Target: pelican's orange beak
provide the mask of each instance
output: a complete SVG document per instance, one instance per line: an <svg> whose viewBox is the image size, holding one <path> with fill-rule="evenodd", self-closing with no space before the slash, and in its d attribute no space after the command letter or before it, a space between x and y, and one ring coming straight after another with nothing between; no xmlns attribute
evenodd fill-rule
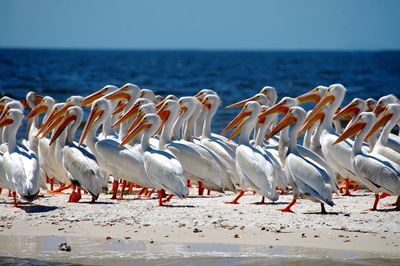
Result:
<svg viewBox="0 0 400 266"><path fill-rule="evenodd" d="M336 140L333 144L334 145L354 136L363 129L366 125L366 123L361 121L359 118L355 123L342 133Z"/></svg>
<svg viewBox="0 0 400 266"><path fill-rule="evenodd" d="M297 118L293 116L293 115L289 113L277 124L265 138L265 139L269 139L280 131L286 127L287 127L297 122Z"/></svg>
<svg viewBox="0 0 400 266"><path fill-rule="evenodd" d="M142 118L139 123L133 128L128 131L128 132L123 138L119 146L122 146L126 144L142 132L142 131L151 127L151 124L146 123Z"/></svg>
<svg viewBox="0 0 400 266"><path fill-rule="evenodd" d="M8 117L9 114L8 113L4 113L2 116L2 118L0 120L0 128L6 126L11 125L13 122L13 120L9 118Z"/></svg>
<svg viewBox="0 0 400 266"><path fill-rule="evenodd" d="M134 105L127 111L121 116L117 119L117 120L112 126L113 128L118 125L124 122L135 115L137 115L138 111L139 111L140 105L141 104L137 103Z"/></svg>
<svg viewBox="0 0 400 266"><path fill-rule="evenodd" d="M187 106L181 106L180 109L180 115L185 114L183 113L187 112L188 108Z"/></svg>
<svg viewBox="0 0 400 266"><path fill-rule="evenodd" d="M376 115L378 115L385 110L385 107L383 103L381 102L379 102L375 107L373 111Z"/></svg>
<svg viewBox="0 0 400 266"><path fill-rule="evenodd" d="M252 97L248 98L244 100L234 103L225 107L227 109L242 107L248 102L251 101L256 100L257 95Z"/></svg>
<svg viewBox="0 0 400 266"><path fill-rule="evenodd" d="M62 122L63 118L63 116L59 116L49 122L52 122L46 127L40 128L42 129L41 132L43 132L41 138L42 140L45 137ZM38 134L34 137L37 137L39 135L39 131Z"/></svg>
<svg viewBox="0 0 400 266"><path fill-rule="evenodd" d="M82 144L86 138L90 130L97 118L101 116L103 114L103 110L98 110L98 106L94 105L91 110L89 117L84 127L81 137L79 141L79 145L83 145Z"/></svg>
<svg viewBox="0 0 400 266"><path fill-rule="evenodd" d="M384 113L376 122L368 134L367 133L366 139L367 139L373 135L374 135L374 133L380 129L380 127L386 123L392 118L393 114L391 113Z"/></svg>
<svg viewBox="0 0 400 266"><path fill-rule="evenodd" d="M120 100L125 99L123 100L129 101L131 99L131 95L127 92L127 87L121 87L121 88L107 95L105 98L109 100Z"/></svg>
<svg viewBox="0 0 400 266"><path fill-rule="evenodd" d="M311 112L306 119L305 123L308 123L309 120L313 118L312 117L321 111L323 107L327 105L332 103L335 99L335 96L333 95L328 95L328 93L321 98L321 99Z"/></svg>
<svg viewBox="0 0 400 266"><path fill-rule="evenodd" d="M283 103L277 103L260 114L259 117L262 118L272 114L278 113L282 113L285 114L289 111L289 107L288 107Z"/></svg>
<svg viewBox="0 0 400 266"><path fill-rule="evenodd" d="M56 140L72 121L76 121L77 118L76 115L70 115L65 117L64 117L61 122L58 128L57 129L54 133L50 141L49 145L52 145L54 142Z"/></svg>
<svg viewBox="0 0 400 266"><path fill-rule="evenodd" d="M31 110L31 111L26 117L27 119L31 119L31 118L35 117L35 116L47 111L48 109L48 107L44 104L43 99L35 108Z"/></svg>
<svg viewBox="0 0 400 266"><path fill-rule="evenodd" d="M317 88L314 89L308 92L297 97L296 98L300 103L315 102L317 103L318 102L322 99L321 98Z"/></svg>
<svg viewBox="0 0 400 266"><path fill-rule="evenodd" d="M83 99L82 106L89 106L96 100L106 95L107 91L108 91L107 87L105 87L87 96Z"/></svg>
<svg viewBox="0 0 400 266"><path fill-rule="evenodd" d="M304 123L298 134L298 137L300 137L305 131L310 129L317 121L322 122L325 117L325 113L324 112L320 112L318 113L306 123Z"/></svg>
<svg viewBox="0 0 400 266"><path fill-rule="evenodd" d="M53 110L46 120L43 122L35 136L35 138L36 138L45 131L48 132L50 132L55 126L51 123L55 123L53 122L59 119L58 118L62 117L63 113L59 112L61 111L61 109L59 110ZM45 130L51 125L53 125L53 128L50 130ZM47 135L48 134L41 136L43 137Z"/></svg>
<svg viewBox="0 0 400 266"><path fill-rule="evenodd" d="M127 104L128 102L119 101L118 104L115 109L112 113L112 115L115 115L122 112Z"/></svg>
<svg viewBox="0 0 400 266"><path fill-rule="evenodd" d="M239 113L226 127L221 133L222 134L224 134L235 126L240 124L246 117L250 116L252 112L248 111L247 111L244 109L242 109Z"/></svg>
<svg viewBox="0 0 400 266"><path fill-rule="evenodd" d="M165 109L166 108L161 108L158 112L157 110L157 116L158 114L162 121L162 122L160 126L158 131L160 131L165 124L168 119L170 115L170 111ZM162 106L164 107L164 105Z"/></svg>
<svg viewBox="0 0 400 266"><path fill-rule="evenodd" d="M340 118L342 118L352 114L356 114L360 112L360 108L356 106L358 105L358 104L354 102L352 103L350 103L342 109L337 113L334 115L333 119L336 120Z"/></svg>

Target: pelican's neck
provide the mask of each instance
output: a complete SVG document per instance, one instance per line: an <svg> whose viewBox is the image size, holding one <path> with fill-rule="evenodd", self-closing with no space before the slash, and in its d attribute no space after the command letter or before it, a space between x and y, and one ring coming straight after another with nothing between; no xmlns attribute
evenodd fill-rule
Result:
<svg viewBox="0 0 400 266"><path fill-rule="evenodd" d="M397 114L392 117L384 127L381 134L380 135L378 140L382 145L387 146L389 135L394 126L396 126L398 120L400 115Z"/></svg>
<svg viewBox="0 0 400 266"><path fill-rule="evenodd" d="M204 111L205 109L206 115L203 125L202 133L202 137L207 138L211 138L211 127L212 121L216 113L217 109L218 108L213 105L212 105L211 109L203 108Z"/></svg>
<svg viewBox="0 0 400 266"><path fill-rule="evenodd" d="M287 149L289 145L289 129L288 127L284 127L280 133L279 144L279 156L282 163L284 163L287 153Z"/></svg>
<svg viewBox="0 0 400 266"><path fill-rule="evenodd" d="M258 117L258 112L254 112L254 110L251 114L244 122L242 130L240 134L240 143L246 145L250 146L250 136L251 132L255 125L256 121Z"/></svg>
<svg viewBox="0 0 400 266"><path fill-rule="evenodd" d="M66 144L70 144L73 143L74 137L78 128L81 123L82 119L82 116L78 116L76 120L71 124L73 125L69 125L67 129L68 129L68 133L66 137Z"/></svg>
<svg viewBox="0 0 400 266"><path fill-rule="evenodd" d="M203 107L202 109L201 107L201 112L196 122L194 132L194 136L198 137L203 136L204 127L207 120L207 117L209 113L207 108Z"/></svg>
<svg viewBox="0 0 400 266"><path fill-rule="evenodd" d="M101 125L103 125L108 116L109 117L106 113L103 113L93 124L91 128L89 130L87 138L87 144L93 153L95 150L95 143L98 141L97 132ZM104 130L104 127L103 128Z"/></svg>
<svg viewBox="0 0 400 266"><path fill-rule="evenodd" d="M371 129L373 125L373 123L367 123L367 124L359 133L356 137L353 145L353 149L352 150L354 155L363 153L362 150L363 143L368 133Z"/></svg>
<svg viewBox="0 0 400 266"><path fill-rule="evenodd" d="M186 127L184 133L184 139L188 141L192 141L193 139L194 133L194 129L196 122L197 122L200 115L200 110L201 106L197 104L194 107L193 105L194 110L193 114L187 122Z"/></svg>
<svg viewBox="0 0 400 266"><path fill-rule="evenodd" d="M176 121L173 126L173 134L174 135L170 136L178 140L180 140L182 137L182 133L181 135L182 129L182 128L184 124L189 118L192 114L191 112L187 111L181 115Z"/></svg>
<svg viewBox="0 0 400 266"><path fill-rule="evenodd" d="M293 125L289 131L289 151L287 152L292 152L297 151L297 141L298 135L300 128L301 124L302 126L302 121L296 121L294 125Z"/></svg>
<svg viewBox="0 0 400 266"><path fill-rule="evenodd" d="M104 137L112 135L116 135L116 133L114 129L112 128L113 120L117 119L112 117L111 113L105 117L103 124L103 133ZM117 103L114 101L112 101L111 104L111 110L114 110L116 107ZM116 115L115 117L117 117Z"/></svg>
<svg viewBox="0 0 400 266"><path fill-rule="evenodd" d="M141 140L142 151L149 151L151 149L149 140L150 138L153 134L151 134L152 129L153 125L151 125L151 127L143 132L143 134Z"/></svg>
<svg viewBox="0 0 400 266"><path fill-rule="evenodd" d="M4 142L5 140L8 144L8 149L9 153L15 152L17 149L16 138L18 129L21 123L21 121L17 122L16 120L14 123L10 125L5 127L3 133Z"/></svg>
<svg viewBox="0 0 400 266"><path fill-rule="evenodd" d="M172 110L171 110L167 120L164 125L160 135L159 142L159 149L165 149L165 146L167 142L171 141L171 139L173 127L174 124L177 119L178 115L178 110L174 109Z"/></svg>
<svg viewBox="0 0 400 266"><path fill-rule="evenodd" d="M256 145L261 146L261 148L264 144L264 139L267 134L269 134L272 122L273 122L273 117L269 117L264 120L264 121L258 128L255 139Z"/></svg>

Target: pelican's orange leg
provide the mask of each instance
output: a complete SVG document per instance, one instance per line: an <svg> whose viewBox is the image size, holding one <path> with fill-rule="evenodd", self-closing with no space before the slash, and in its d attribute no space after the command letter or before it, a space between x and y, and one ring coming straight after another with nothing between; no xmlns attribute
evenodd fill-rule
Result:
<svg viewBox="0 0 400 266"><path fill-rule="evenodd" d="M19 208L18 204L17 203L16 194L15 190L14 192L12 192L14 204L13 207L18 208Z"/></svg>
<svg viewBox="0 0 400 266"><path fill-rule="evenodd" d="M124 192L127 184L127 181L124 179L122 182L121 191L119 199L123 199Z"/></svg>
<svg viewBox="0 0 400 266"><path fill-rule="evenodd" d="M295 212L291 210L291 207L296 203L297 199L295 198L293 198L293 199L289 204L288 206L282 209L280 209L280 211L284 212L288 212L293 213Z"/></svg>
<svg viewBox="0 0 400 266"><path fill-rule="evenodd" d="M200 181L198 181L198 195L203 195L204 191L203 183Z"/></svg>
<svg viewBox="0 0 400 266"><path fill-rule="evenodd" d="M116 199L117 197L118 186L119 184L117 179L114 179L112 187L112 191L113 193L111 199Z"/></svg>
<svg viewBox="0 0 400 266"><path fill-rule="evenodd" d="M233 200L229 202L225 202L225 204L239 204L238 200L244 195L244 191L240 191L236 198Z"/></svg>

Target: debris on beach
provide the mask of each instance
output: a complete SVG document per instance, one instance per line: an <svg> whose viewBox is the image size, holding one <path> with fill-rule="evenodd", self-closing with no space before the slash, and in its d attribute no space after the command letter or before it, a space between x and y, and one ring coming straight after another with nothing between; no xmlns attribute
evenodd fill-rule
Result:
<svg viewBox="0 0 400 266"><path fill-rule="evenodd" d="M69 245L65 242L60 244L59 243L58 248L61 252L62 251L70 252L72 250L70 245Z"/></svg>

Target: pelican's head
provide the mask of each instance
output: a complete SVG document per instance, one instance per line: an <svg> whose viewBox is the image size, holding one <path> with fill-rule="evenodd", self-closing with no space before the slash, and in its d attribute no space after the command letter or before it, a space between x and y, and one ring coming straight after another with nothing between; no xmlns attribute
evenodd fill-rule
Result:
<svg viewBox="0 0 400 266"><path fill-rule="evenodd" d="M214 91L210 89L203 89L199 91L194 97L198 98L201 102L203 100L205 96L210 95L217 95L218 97L218 94Z"/></svg>
<svg viewBox="0 0 400 266"><path fill-rule="evenodd" d="M334 85L330 85L324 96L322 97L318 103L311 112L306 120L306 124L307 123L309 119L313 119L311 118L318 113L327 105L331 105L335 108L335 112L343 100L346 92L346 90L344 86L340 84L332 84Z"/></svg>
<svg viewBox="0 0 400 266"><path fill-rule="evenodd" d="M157 113L163 122L163 124L167 121L171 113L177 113L180 107L179 106L178 102L174 100L168 100L164 102L164 103L159 109L157 112Z"/></svg>
<svg viewBox="0 0 400 266"><path fill-rule="evenodd" d="M99 90L87 96L83 99L82 106L89 106L96 100L107 95L108 94L117 90L118 90L118 87L113 85L107 85L105 86Z"/></svg>
<svg viewBox="0 0 400 266"><path fill-rule="evenodd" d="M170 94L168 95L161 101L156 104L156 108L157 110L163 105L165 101L169 100L173 100L178 101L178 98L174 95Z"/></svg>
<svg viewBox="0 0 400 266"><path fill-rule="evenodd" d="M118 100L127 102L132 99L132 98L136 100L139 96L141 93L141 89L136 85L135 84L127 83L120 88L106 95L105 98L109 100Z"/></svg>
<svg viewBox="0 0 400 266"><path fill-rule="evenodd" d="M328 87L320 85L308 92L297 97L297 100L301 103L312 102L316 102L317 104L320 100L326 93L328 89Z"/></svg>
<svg viewBox="0 0 400 266"><path fill-rule="evenodd" d="M220 100L219 96L211 94L205 96L202 101L203 106L209 110L213 109L211 108L218 109L221 104L221 100Z"/></svg>
<svg viewBox="0 0 400 266"><path fill-rule="evenodd" d="M145 114L141 119L134 128L130 129L128 132L122 139L120 146L124 145L130 141L142 132L146 130L147 130L150 136L153 136L158 130L160 126L161 122L161 121L160 117L156 114Z"/></svg>
<svg viewBox="0 0 400 266"><path fill-rule="evenodd" d="M3 96L0 100L0 112L3 112L5 105L9 102L13 101L14 99L10 97L6 96Z"/></svg>
<svg viewBox="0 0 400 266"><path fill-rule="evenodd" d="M389 95L384 96L379 99L373 111L377 116L379 114L385 109L386 105L393 103L397 103L399 102L398 98L394 95L393 94L389 94Z"/></svg>
<svg viewBox="0 0 400 266"><path fill-rule="evenodd" d="M201 104L197 98L192 96L187 96L179 98L178 103L180 105L180 109L181 115L185 114L189 116L189 115L191 116L197 108L198 106L199 108Z"/></svg>
<svg viewBox="0 0 400 266"><path fill-rule="evenodd" d="M59 123L62 119L62 115L60 114L60 110L62 110L65 105L65 103L55 103L52 108L52 110L50 114L44 122L43 120L43 122L35 136L35 138L42 134L42 138L43 138L49 134Z"/></svg>
<svg viewBox="0 0 400 266"><path fill-rule="evenodd" d="M24 115L23 116L23 111L20 109L9 109L5 112L4 112L0 119L0 128L3 127L13 124L14 125L19 126L23 119Z"/></svg>
<svg viewBox="0 0 400 266"><path fill-rule="evenodd" d="M260 118L265 117L272 114L281 113L286 114L289 110L290 108L299 104L300 103L298 99L297 98L285 97L284 97L276 104L272 106L260 114Z"/></svg>
<svg viewBox="0 0 400 266"><path fill-rule="evenodd" d="M294 124L298 124L299 125L303 123L305 119L307 114L305 110L299 106L295 106L290 108L283 119L276 125L266 137L266 139L269 139L283 129Z"/></svg>
<svg viewBox="0 0 400 266"><path fill-rule="evenodd" d="M367 111L373 111L377 103L377 101L376 100L372 98L367 98L369 99L365 100L367 107Z"/></svg>
<svg viewBox="0 0 400 266"><path fill-rule="evenodd" d="M258 102L254 101L248 101L244 106L237 116L231 121L221 133L222 134L224 134L231 129L237 125L236 129L231 133L231 135L227 138L232 139L240 132L243 127L244 123L246 119L247 118L253 114L259 115L261 107L261 106Z"/></svg>
<svg viewBox="0 0 400 266"><path fill-rule="evenodd" d="M260 93L265 95L268 98L269 102L270 103L266 104L270 106L275 104L278 97L277 92L275 88L271 86L264 86L260 91Z"/></svg>
<svg viewBox="0 0 400 266"><path fill-rule="evenodd" d="M26 102L23 101L22 103L26 106L24 107L28 107L32 109L42 101L43 97L35 92L31 91L29 92L28 92L25 99L26 99Z"/></svg>
<svg viewBox="0 0 400 266"><path fill-rule="evenodd" d="M342 118L347 116L350 115L356 115L362 112L366 111L367 107L366 102L363 100L359 98L354 98L351 102L342 109L341 108L340 112L336 113L333 118L336 119Z"/></svg>
<svg viewBox="0 0 400 266"><path fill-rule="evenodd" d="M236 108L244 106L247 102L254 101L255 101L261 104L262 105L270 105L270 100L265 94L261 93L257 93L257 94L249 98L238 102L227 106L225 108L229 109L232 108Z"/></svg>
<svg viewBox="0 0 400 266"><path fill-rule="evenodd" d="M141 89L141 92L140 97L149 99L150 100L153 102L155 102L155 94L152 90L148 89Z"/></svg>
<svg viewBox="0 0 400 266"><path fill-rule="evenodd" d="M65 115L62 120L61 120L57 129L52 136L49 145L52 145L54 142L69 125L74 122L82 119L83 113L81 107L77 106L71 106L73 107L69 107Z"/></svg>
<svg viewBox="0 0 400 266"><path fill-rule="evenodd" d="M375 124L376 118L375 114L372 112L363 112L356 121L339 136L333 144L334 145L343 141L348 138L350 138L362 132L363 134L367 134L373 126Z"/></svg>
<svg viewBox="0 0 400 266"><path fill-rule="evenodd" d="M155 98L155 104L158 104L164 100L164 97L161 95L156 95Z"/></svg>
<svg viewBox="0 0 400 266"><path fill-rule="evenodd" d="M42 113L46 112L54 106L55 102L54 98L53 98L49 96L45 96L39 104L34 108L31 111L26 117L28 119L30 119Z"/></svg>
<svg viewBox="0 0 400 266"><path fill-rule="evenodd" d="M383 111L382 111L373 127L368 134L366 138L368 139L370 136L374 135L375 132L379 130L381 126L385 125L387 123L391 120L393 120L397 123L400 122L400 104L398 103L391 103L393 104L388 104Z"/></svg>

